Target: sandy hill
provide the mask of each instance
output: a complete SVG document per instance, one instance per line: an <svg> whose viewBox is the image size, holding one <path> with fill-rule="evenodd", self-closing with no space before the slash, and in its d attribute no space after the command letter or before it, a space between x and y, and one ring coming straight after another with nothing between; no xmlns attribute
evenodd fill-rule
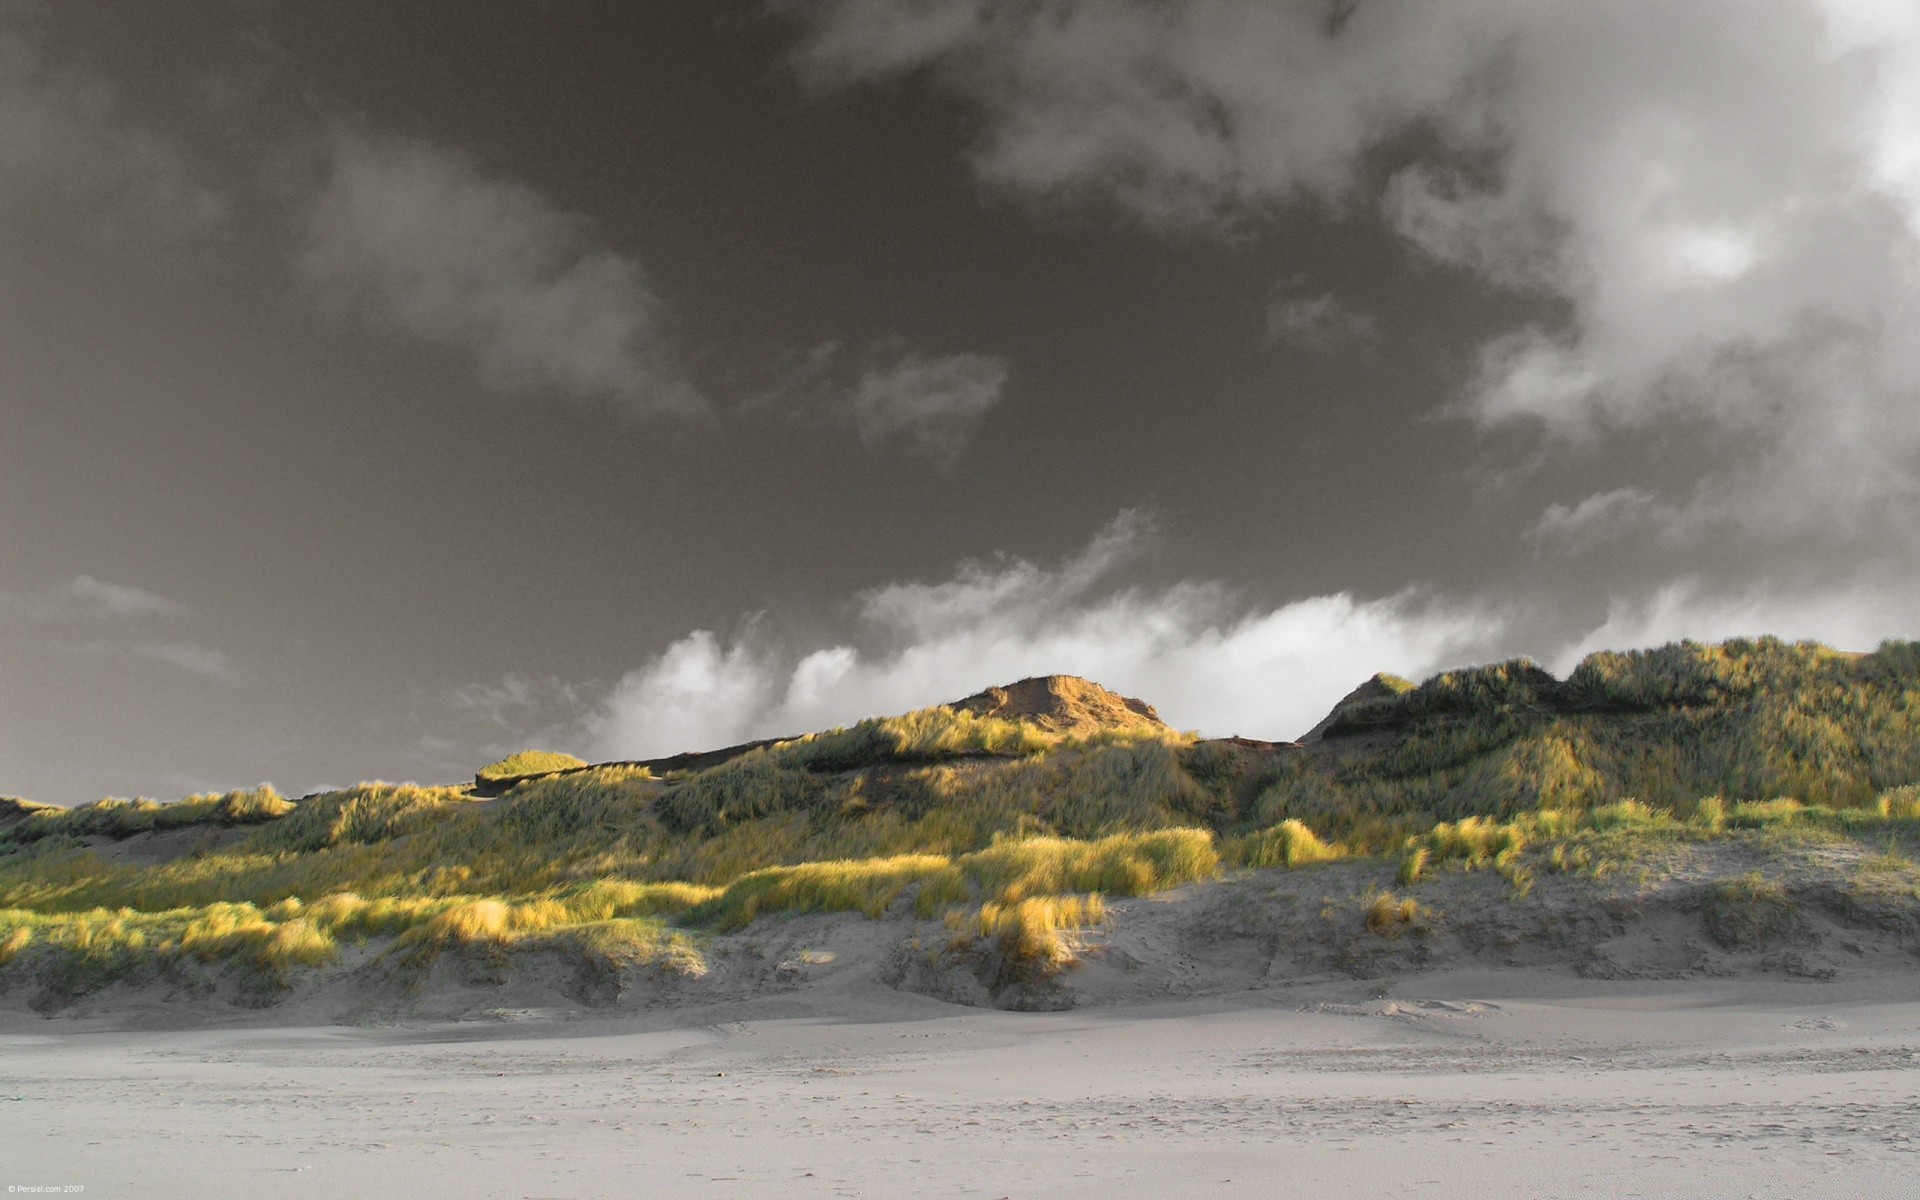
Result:
<svg viewBox="0 0 1920 1200"><path fill-rule="evenodd" d="M557 755L520 754L482 770L484 786L363 785L289 801L267 787L173 802L111 800L70 810L0 799L0 1012L130 1014L155 1005L190 1021L284 1005L303 1020L470 1013L531 1004L638 1009L765 997L803 986L886 986L974 1004L1051 1007L1462 967L1530 965L1602 979L1757 975L1812 981L1883 973L1908 988L1920 956L1920 643L1889 643L1869 655L1763 639L1592 655L1562 679L1523 659L1444 672L1419 683L1379 675L1348 695L1304 744L1197 738L1165 727L1151 707L1068 675L1024 680L943 705L812 734L645 763L578 764Z"/></svg>
<svg viewBox="0 0 1920 1200"><path fill-rule="evenodd" d="M1091 681L1071 675L1050 675L1025 679L1003 686L991 687L945 707L986 717L1026 723L1053 733L1081 736L1103 731L1133 729L1159 731L1170 730L1152 706L1140 700L1119 695Z"/></svg>

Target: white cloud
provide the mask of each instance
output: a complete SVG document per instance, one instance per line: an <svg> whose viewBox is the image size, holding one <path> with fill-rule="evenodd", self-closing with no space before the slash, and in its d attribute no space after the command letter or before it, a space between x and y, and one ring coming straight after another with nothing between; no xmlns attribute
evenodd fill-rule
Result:
<svg viewBox="0 0 1920 1200"><path fill-rule="evenodd" d="M52 640L46 644L52 649L106 660L147 659L207 678L230 681L237 677L227 652L189 642L140 636L153 620L177 621L191 616L187 606L147 589L100 580L83 574L60 584L19 595L0 595L0 606L13 609L33 621L71 632L88 631L97 635L82 641Z"/></svg>
<svg viewBox="0 0 1920 1200"><path fill-rule="evenodd" d="M1528 539L1536 544L1565 552L1577 552L1604 541L1663 527L1673 527L1677 514L1643 489L1628 487L1590 496L1573 505L1552 504L1527 533Z"/></svg>
<svg viewBox="0 0 1920 1200"><path fill-rule="evenodd" d="M490 177L468 158L424 141L341 132L334 137L331 176L313 207L301 269L335 304L352 305L413 336L464 348L476 354L484 381L502 391L548 390L611 402L632 414L702 415L708 405L682 374L664 328L665 312L637 262L597 243L585 219L562 211L531 187Z"/></svg>
<svg viewBox="0 0 1920 1200"><path fill-rule="evenodd" d="M1095 199L1155 225L1190 230L1257 229L1291 203L1374 208L1420 254L1558 303L1554 328L1516 328L1487 346L1464 410L1489 426L1517 425L1585 444L1685 427L1711 448L1691 482L1656 489L1675 515L1667 537L1831 538L1837 531L1906 538L1920 512L1920 9L1894 0L1619 0L1472 0L1427 4L933 0L904 7L864 0L785 5L801 25L797 67L820 87L916 74L972 103L980 118L971 161L986 183L1050 204ZM1627 459L1603 491L1650 486Z"/></svg>
<svg viewBox="0 0 1920 1200"><path fill-rule="evenodd" d="M54 594L59 600L71 603L76 610L112 617L156 615L175 616L185 613L184 606L157 594L137 587L100 581L82 574L56 590Z"/></svg>
<svg viewBox="0 0 1920 1200"><path fill-rule="evenodd" d="M237 679L230 656L223 651L191 643L168 641L97 640L49 643L53 649L103 660L145 659L210 679L230 682Z"/></svg>
<svg viewBox="0 0 1920 1200"><path fill-rule="evenodd" d="M1041 3L935 0L904 6L876 0L781 5L804 23L795 63L819 87L882 79L922 69L979 105L987 118L972 154L975 167L990 183L1032 196L1097 193L1150 221L1195 225L1235 224L1277 202L1305 195L1338 201L1353 188L1355 155L1398 133L1409 120L1456 100L1500 41L1499 5L1360 5L1337 9L1306 3L1247 4L1242 0L1191 0L1185 3L1114 3L1109 0L1045 0Z"/></svg>
<svg viewBox="0 0 1920 1200"><path fill-rule="evenodd" d="M1424 602L1412 594L1364 601L1345 594L1315 597L1270 609L1248 608L1218 583L1189 582L1156 589L1114 587L1112 573L1137 553L1151 527L1135 514L1124 514L1080 553L1052 568L1017 559L964 564L945 582L891 584L857 598L857 636L842 644L787 645L758 624L731 641L701 630L676 642L655 661L624 677L591 727L592 750L606 756L654 756L818 729L958 698L985 686L1049 672L1080 675L1155 704L1170 723L1212 733L1291 738L1311 727L1339 697L1377 670L1420 675L1488 645L1498 628L1498 618Z"/></svg>
<svg viewBox="0 0 1920 1200"><path fill-rule="evenodd" d="M800 729L775 729L783 713L773 694L781 673L775 656L746 637L725 645L713 632L700 629L675 642L648 666L625 676L592 726L592 740L603 757L652 757L716 748L757 737L804 732Z"/></svg>
<svg viewBox="0 0 1920 1200"><path fill-rule="evenodd" d="M129 251L153 255L222 227L229 215L227 198L203 182L177 142L139 119L106 78L82 66L49 61L28 20L14 20L22 10L0 7L0 201L25 201L77 224L87 233Z"/></svg>
<svg viewBox="0 0 1920 1200"><path fill-rule="evenodd" d="M767 371L772 379L740 407L744 415L770 415L796 424L851 430L869 450L899 452L928 459L943 471L953 468L988 411L1001 402L1011 366L1005 358L981 353L932 354L906 346L900 339L887 337L857 352L836 341L823 342L804 352L777 355Z"/></svg>
<svg viewBox="0 0 1920 1200"><path fill-rule="evenodd" d="M1374 342L1379 338L1378 325L1372 315L1352 309L1331 292L1312 296L1276 296L1269 304L1266 315L1266 338L1269 345L1283 342L1310 349L1326 351L1354 343Z"/></svg>
<svg viewBox="0 0 1920 1200"><path fill-rule="evenodd" d="M1920 582L1911 569L1870 569L1857 581L1801 580L1787 587L1774 583L1731 591L1702 578L1687 577L1654 590L1650 595L1612 598L1606 620L1553 654L1550 666L1564 673L1595 650L1649 648L1684 639L1706 642L1767 635L1793 640L1816 640L1842 649L1870 650L1887 638L1920 638L1920 627L1910 600Z"/></svg>
<svg viewBox="0 0 1920 1200"><path fill-rule="evenodd" d="M892 361L871 366L855 384L848 402L849 417L863 444L873 448L895 445L949 467L955 462L988 409L999 403L1010 370L1004 358L968 353L931 357L907 350Z"/></svg>
<svg viewBox="0 0 1920 1200"><path fill-rule="evenodd" d="M119 619L151 617L180 617L188 612L184 605L146 589L99 580L89 575L80 575L63 583L13 598L12 603L34 620Z"/></svg>
<svg viewBox="0 0 1920 1200"><path fill-rule="evenodd" d="M186 643L170 642L139 642L128 647L129 653L178 668L208 678L224 680L234 678L230 657L221 650Z"/></svg>

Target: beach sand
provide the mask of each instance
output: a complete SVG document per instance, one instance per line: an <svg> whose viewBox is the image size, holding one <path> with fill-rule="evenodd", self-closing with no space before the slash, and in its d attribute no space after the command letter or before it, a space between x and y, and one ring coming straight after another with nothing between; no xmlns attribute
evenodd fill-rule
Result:
<svg viewBox="0 0 1920 1200"><path fill-rule="evenodd" d="M1605 983L1547 971L1467 971L1042 1014L968 1009L878 986L851 985L814 995L623 1016L515 1009L460 1023L140 1031L58 1019L11 1024L0 1038L0 1175L16 1195L79 1184L87 1197L753 1197L1670 1196L1915 1196L1920 1186L1920 1006L1905 975L1851 984L1759 980Z"/></svg>

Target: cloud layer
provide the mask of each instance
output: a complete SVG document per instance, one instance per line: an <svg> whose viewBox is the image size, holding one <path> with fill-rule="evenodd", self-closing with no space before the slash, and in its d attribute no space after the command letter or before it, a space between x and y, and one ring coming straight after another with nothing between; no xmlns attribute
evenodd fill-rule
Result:
<svg viewBox="0 0 1920 1200"><path fill-rule="evenodd" d="M1191 582L1155 589L1117 587L1113 576L1151 541L1151 526L1137 515L1124 514L1079 553L1052 567L1017 559L967 563L938 583L898 583L864 593L855 601L855 636L840 644L791 645L760 620L730 639L706 630L693 632L620 682L589 731L587 749L603 757L648 757L812 730L958 698L978 688L1038 674L1073 673L1150 701L1177 727L1273 738L1297 736L1374 670L1421 674L1475 653L1498 629L1492 618L1401 596L1366 601L1343 594L1315 597L1271 609L1248 608L1219 584Z"/></svg>
<svg viewBox="0 0 1920 1200"><path fill-rule="evenodd" d="M1185 582L1159 588L1120 587L1114 580L1156 537L1150 521L1126 512L1080 551L1052 567L1016 558L963 563L945 581L894 583L856 596L852 637L808 645L783 636L764 615L730 637L707 629L692 632L619 681L603 704L570 735L550 724L547 735L598 758L654 757L816 730L959 698L982 687L1039 674L1074 673L1155 704L1169 724L1213 736L1297 737L1318 721L1340 697L1379 670L1421 679L1442 669L1515 656L1533 647L1547 666L1563 674L1591 651L1767 635L1819 640L1847 649L1870 649L1889 634L1920 635L1907 599L1920 584L1909 566L1884 562L1858 583L1817 578L1732 590L1692 576L1645 592L1615 595L1601 623L1528 646L1522 640L1544 636L1524 600L1476 596L1448 599L1412 592L1368 600L1343 593L1306 598L1272 608L1247 605L1217 582Z"/></svg>
<svg viewBox="0 0 1920 1200"><path fill-rule="evenodd" d="M1690 480L1644 480L1627 461L1601 497L1569 496L1536 533L1589 546L1656 527L1669 539L1911 538L1920 497L1920 8L1871 0L1790 0L1758 7L1740 0L1580 4L1556 0L1463 0L1456 4L1168 3L829 0L785 6L803 30L794 61L814 86L832 87L918 74L970 101L981 116L971 162L990 185L1047 203L1097 201L1157 227L1254 231L1301 201L1378 217L1420 256L1558 303L1560 315L1517 327L1486 345L1460 411L1485 425L1528 427L1571 452L1654 429L1694 438L1703 464ZM1279 312L1279 333L1320 327L1310 297Z"/></svg>

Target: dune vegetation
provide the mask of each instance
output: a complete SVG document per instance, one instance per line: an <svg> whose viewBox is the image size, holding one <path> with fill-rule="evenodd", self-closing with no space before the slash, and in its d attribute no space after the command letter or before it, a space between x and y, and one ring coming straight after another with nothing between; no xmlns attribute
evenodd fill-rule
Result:
<svg viewBox="0 0 1920 1200"><path fill-rule="evenodd" d="M501 783L523 778L582 768L589 765L583 760L568 754L539 750L526 750L511 755L482 767L475 775L477 784Z"/></svg>
<svg viewBox="0 0 1920 1200"><path fill-rule="evenodd" d="M527 751L482 769L474 785L363 784L290 802L268 787L176 801L110 800L70 809L0 799L0 983L29 976L64 996L203 963L272 990L346 959L417 972L448 951L485 957L549 951L613 971L646 966L697 976L711 940L785 913L844 912L940 923L950 944L1049 971L1066 966L1116 898L1146 896L1228 873L1375 859L1398 890L1367 902L1365 927L1385 938L1424 925L1417 889L1443 872L1496 872L1522 903L1542 873L1600 878L1679 845L1783 837L1854 839L1897 864L1920 826L1920 646L1893 642L1868 655L1767 639L1592 655L1563 681L1524 661L1446 672L1418 685L1382 676L1349 697L1305 745L1209 741L1163 729L1134 727L1064 734L1034 723L939 707L749 749L703 769L665 771ZM1728 883L1712 920L1731 945L1786 918L1764 880Z"/></svg>

